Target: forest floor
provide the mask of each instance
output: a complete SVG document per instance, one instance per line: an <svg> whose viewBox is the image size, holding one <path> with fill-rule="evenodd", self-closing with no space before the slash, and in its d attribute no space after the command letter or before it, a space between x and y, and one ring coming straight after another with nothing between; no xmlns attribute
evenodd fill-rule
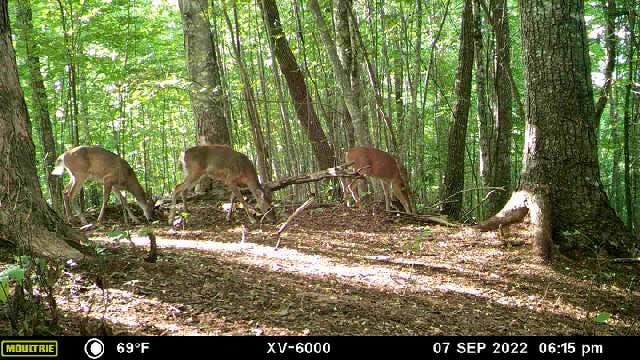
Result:
<svg viewBox="0 0 640 360"><path fill-rule="evenodd" d="M225 221L222 209L202 201L190 203L190 215L185 226L174 230L163 221L153 227L158 243L159 257L156 263L145 262L149 241L134 228L130 232L134 248L128 240L115 241L106 234L114 227L120 227L119 209L109 209L107 224L88 233L91 242L105 249L102 256L66 269L57 289L57 301L62 334L86 334L104 324L113 334L154 335L599 335L640 335L640 293L638 284L640 272L638 265L616 265L597 261L577 262L558 255L551 266L539 263L533 255L525 225L514 226L500 234L493 232L481 233L469 227L454 228L410 223L408 219L387 213L377 204L355 209L343 206L309 209L299 216L283 234L280 249L274 250L277 225L247 226L244 233L242 223L249 223L242 209L235 211L231 225ZM607 322L597 323L594 319L599 312L611 314ZM12 262L7 249L0 252L2 263Z"/></svg>

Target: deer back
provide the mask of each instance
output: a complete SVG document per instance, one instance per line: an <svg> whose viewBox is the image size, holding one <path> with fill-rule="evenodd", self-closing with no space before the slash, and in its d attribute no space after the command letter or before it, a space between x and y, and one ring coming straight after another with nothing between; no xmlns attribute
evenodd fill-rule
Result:
<svg viewBox="0 0 640 360"><path fill-rule="evenodd" d="M181 160L184 169L187 174L191 174L198 177L205 174L228 184L233 184L243 187L259 187L257 175L254 165L246 155L235 151L227 146L223 145L199 145L188 149L184 152Z"/></svg>
<svg viewBox="0 0 640 360"><path fill-rule="evenodd" d="M370 176L390 181L400 181L404 182L400 170L399 165L395 158L386 152L374 148L364 147L355 147L346 152L345 159L347 163L353 163L352 167L359 171L362 174L366 176Z"/></svg>

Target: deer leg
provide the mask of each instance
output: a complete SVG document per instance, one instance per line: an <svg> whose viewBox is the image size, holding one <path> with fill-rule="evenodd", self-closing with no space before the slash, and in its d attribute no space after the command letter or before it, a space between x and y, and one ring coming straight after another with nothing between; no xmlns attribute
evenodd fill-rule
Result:
<svg viewBox="0 0 640 360"><path fill-rule="evenodd" d="M194 183L200 180L190 176L187 176L184 181L176 186L172 194L172 201L170 214L168 218L169 225L173 225L173 223L175 216L176 199L178 194L181 194L183 202L183 205L186 211L186 203L184 193L184 191L192 187Z"/></svg>
<svg viewBox="0 0 640 360"><path fill-rule="evenodd" d="M86 179L74 177L72 180L71 186L68 195L67 205L71 213L73 205L74 204L74 200L77 196L81 189ZM84 217L81 208L78 203L79 208L77 213L80 219L83 224L87 224L86 218Z"/></svg>
<svg viewBox="0 0 640 360"><path fill-rule="evenodd" d="M237 197L243 206L251 223L255 225L256 221L255 218L254 218L249 210L253 208L249 206L249 205L245 200L237 186L233 185L229 185L229 187L234 195Z"/></svg>
<svg viewBox="0 0 640 360"><path fill-rule="evenodd" d="M71 182L66 186L63 192L64 216L65 215L67 221L69 222L72 218L72 214L70 206L70 194L75 181L76 180L72 178Z"/></svg>
<svg viewBox="0 0 640 360"><path fill-rule="evenodd" d="M229 222L231 221L232 212L233 212L235 204L234 202L235 194L232 192L230 199L230 207L226 217L226 221Z"/></svg>
<svg viewBox="0 0 640 360"><path fill-rule="evenodd" d="M390 200L391 192L390 185L386 182L382 180L380 182L384 193L385 207L386 212L391 210L391 198Z"/></svg>
<svg viewBox="0 0 640 360"><path fill-rule="evenodd" d="M360 205L360 200L358 190L358 182L361 180L355 180L350 183L347 187L353 198L355 202L355 207L359 207Z"/></svg>
<svg viewBox="0 0 640 360"><path fill-rule="evenodd" d="M346 179L342 177L340 177L339 180L341 186L342 192L342 199L343 201L347 201L348 199L348 184Z"/></svg>
<svg viewBox="0 0 640 360"><path fill-rule="evenodd" d="M128 205L125 197L119 190L115 190L114 192L118 198L125 211L124 215L125 214L128 214L130 218L131 218L133 222L138 224L140 223L139 219L135 216L131 210ZM125 217L125 223L126 221L126 215Z"/></svg>
<svg viewBox="0 0 640 360"><path fill-rule="evenodd" d="M97 223L101 222L103 218L107 203L108 203L112 187L113 186L110 180L106 179L104 179L103 186L103 199L101 209L99 215L97 219Z"/></svg>

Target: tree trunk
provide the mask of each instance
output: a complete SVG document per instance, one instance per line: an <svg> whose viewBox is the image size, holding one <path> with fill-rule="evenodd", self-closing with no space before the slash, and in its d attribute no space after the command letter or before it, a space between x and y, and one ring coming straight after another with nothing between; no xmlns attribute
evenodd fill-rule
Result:
<svg viewBox="0 0 640 360"><path fill-rule="evenodd" d="M208 5L207 0L179 0L179 5L182 16L187 65L189 78L192 83L190 95L192 108L196 122L197 135L199 143L207 142L213 144L230 144L230 138L226 119L224 115L220 77L220 72L217 65L207 13Z"/></svg>
<svg viewBox="0 0 640 360"><path fill-rule="evenodd" d="M234 59L237 64L243 86L243 91L254 144L256 149L257 163L262 182L266 182L271 181L271 167L269 159L269 152L265 143L260 121L259 113L256 107L256 98L252 83L242 57L242 52L240 44L240 35L239 23L237 20L237 9L235 1L232 3L234 17L236 26L235 31L227 12L226 7L223 2L222 12L226 22L229 31L233 36L234 40L232 44Z"/></svg>
<svg viewBox="0 0 640 360"><path fill-rule="evenodd" d="M444 179L443 208L444 213L455 218L459 218L462 207L462 191L464 187L464 166L465 144L470 103L472 73L474 54L473 38L474 34L474 27L472 5L471 0L465 0L462 18L458 67L456 74L455 91L457 101L454 107L452 121L449 129L448 146L448 160Z"/></svg>
<svg viewBox="0 0 640 360"><path fill-rule="evenodd" d="M489 167L490 176L485 184L490 187L502 187L506 191L495 191L488 197L486 209L489 216L494 215L507 202L511 188L511 160L512 106L512 97L510 79L510 40L507 1L503 0L491 0L493 25L495 44L494 55L495 57L493 103L494 112L491 145L492 150Z"/></svg>
<svg viewBox="0 0 640 360"><path fill-rule="evenodd" d="M487 51L484 46L484 41L482 17L479 0L474 0L475 36L475 44L474 42L476 71L475 76L476 82L477 118L479 138L479 169L485 185L490 184L491 170L491 151L492 153L491 140L493 129L487 96Z"/></svg>
<svg viewBox="0 0 640 360"><path fill-rule="evenodd" d="M66 20L65 11L62 1L58 0L59 7L63 32L64 43L68 62L67 64L68 68L66 70L69 83L69 95L70 105L69 109L71 124L71 134L73 147L80 145L78 117L79 113L77 94L77 81L75 48L74 44L73 7L71 7L69 25ZM82 198L79 203L83 203Z"/></svg>
<svg viewBox="0 0 640 360"><path fill-rule="evenodd" d="M350 123L354 133L354 142L349 144L349 148L355 145L367 145L371 143L366 118L365 112L360 111L362 102L360 88L360 81L357 70L359 68L356 57L356 52L351 39L352 35L350 25L349 14L353 6L353 0L333 0L334 7L336 34L336 45L339 58L352 93L352 106L356 108L360 118L356 120L351 118L349 114L344 114L345 122L348 127Z"/></svg>
<svg viewBox="0 0 640 360"><path fill-rule="evenodd" d="M423 0L416 0L416 34L414 60L414 69L408 68L408 79L410 89L411 103L409 118L409 123L413 130L412 136L415 141L414 155L415 157L415 178L421 180L423 176L424 142L424 122L418 114L418 88L421 82L422 76L422 11L422 6Z"/></svg>
<svg viewBox="0 0 640 360"><path fill-rule="evenodd" d="M55 148L55 144L49 110L49 105L44 85L44 81L40 69L39 49L32 35L33 31L31 6L29 0L25 0L18 3L17 10L17 21L26 49L27 65L29 69L32 94L33 109L38 119L40 134L40 139L42 150L42 159L44 172L47 176L47 182L49 193L53 206L59 214L62 214L63 208L62 189L61 178L56 176L49 176L54 167L57 156Z"/></svg>
<svg viewBox="0 0 640 360"><path fill-rule="evenodd" d="M14 50L11 39L7 0L0 0L0 85L0 148L0 240L10 242L22 251L29 252L48 257L81 257L81 253L65 241L70 240L80 241L82 236L66 225L58 215L47 205L42 196L35 167L35 153L31 135L31 129L23 94L19 84Z"/></svg>
<svg viewBox="0 0 640 360"><path fill-rule="evenodd" d="M611 95L609 98L609 114L611 133L611 138L610 142L613 147L613 156L611 174L610 200L613 207L620 215L622 206L620 191L620 168L619 164L621 160L621 153L619 143L618 119L616 91L615 87L612 87Z"/></svg>
<svg viewBox="0 0 640 360"><path fill-rule="evenodd" d="M492 228L507 220L512 220L522 217L529 211L534 229L534 245L538 253L546 260L551 260L551 237L559 245L561 250L576 255L585 254L594 255L605 249L612 254L625 256L633 252L636 246L629 232L610 206L600 179L594 118L594 103L590 73L590 62L586 37L583 2L579 0L568 1L561 6L552 7L538 1L522 0L520 4L527 98L524 162L520 188L497 215L483 224L482 228Z"/></svg>
<svg viewBox="0 0 640 360"><path fill-rule="evenodd" d="M294 107L299 120L309 139L316 159L320 168L330 168L335 162L335 158L326 137L312 103L312 100L307 88L304 77L289 46L288 42L282 28L280 17L277 7L274 0L261 0L259 3L264 14L270 37L280 68L286 79L291 97L294 103Z"/></svg>
<svg viewBox="0 0 640 360"><path fill-rule="evenodd" d="M394 69L393 74L395 109L396 118L395 123L396 121L399 136L404 137L405 131L405 119L403 99L404 85L404 71L401 55L395 55L393 61ZM407 151L406 152L407 146L403 141L400 145L398 150L402 159L406 159ZM395 51L399 52L400 48Z"/></svg>
<svg viewBox="0 0 640 360"><path fill-rule="evenodd" d="M623 143L624 165L624 179L625 201L627 227L633 233L633 209L633 195L631 189L632 185L631 166L630 141L632 108L631 87L634 81L634 72L635 70L633 61L635 52L635 14L631 12L628 16L629 40L627 43L628 48L626 57L628 66L627 75L627 82L625 88L624 104L623 127Z"/></svg>
<svg viewBox="0 0 640 360"><path fill-rule="evenodd" d="M362 51L362 55L364 59L370 84L374 94L374 100L377 112L383 120L387 131L388 147L391 152L397 155L398 151L398 145L394 131L391 123L391 119L385 111L380 83L377 78L376 72L374 66L370 60L363 42L359 29L359 24L355 16L351 11L350 18L352 25L353 37L357 43L357 47Z"/></svg>
<svg viewBox="0 0 640 360"><path fill-rule="evenodd" d="M338 55L336 46L323 17L320 7L317 0L309 0L309 7L313 15L316 25L321 36L322 42L331 62L334 74L337 80L342 93L342 98L352 120L355 124L354 128L355 132L356 144L361 144L365 135L361 133L363 120L360 107L358 106L353 93L351 83L345 67Z"/></svg>

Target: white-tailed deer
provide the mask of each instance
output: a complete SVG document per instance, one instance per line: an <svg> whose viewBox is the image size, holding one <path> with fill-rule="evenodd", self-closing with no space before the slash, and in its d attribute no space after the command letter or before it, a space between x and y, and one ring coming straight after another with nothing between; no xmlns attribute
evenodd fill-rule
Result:
<svg viewBox="0 0 640 360"><path fill-rule="evenodd" d="M416 212L412 205L408 184L408 179L406 173L395 157L383 151L374 148L366 147L355 147L345 152L345 161L363 176L376 178L380 180L384 193L386 211L389 211L391 206L391 194L395 195L402 204L406 212L412 214ZM357 180L345 185L343 181L343 186L350 192L357 206L359 206L360 200L357 185Z"/></svg>
<svg viewBox="0 0 640 360"><path fill-rule="evenodd" d="M133 170L127 162L119 156L99 146L79 146L67 151L58 157L55 167L51 174L55 176L61 176L66 168L71 177L71 182L64 188L64 205L66 218L71 219L71 205L81 189L86 180L100 181L103 185L103 200L101 210L97 220L98 224L102 221L111 190L113 190L124 208L134 222L139 222L127 205L126 200L121 191L125 190L133 194L139 207L143 210L146 220L152 220L154 203L140 185ZM80 209L79 216L82 222L86 224L86 219Z"/></svg>
<svg viewBox="0 0 640 360"><path fill-rule="evenodd" d="M203 177L208 176L225 184L231 191L231 208L226 219L229 220L233 206L234 197L238 198L242 204L251 222L255 223L256 221L251 214L250 210L254 210L246 202L240 191L239 187L247 187L256 199L258 207L270 220L275 221L275 216L271 207L271 194L263 188L258 179L254 165L246 155L233 150L225 145L198 145L185 150L181 155L180 159L183 169L184 181L176 186L173 192L171 210L168 220L171 226L175 217L176 197L180 194L186 211L186 204L184 192L195 186Z"/></svg>

